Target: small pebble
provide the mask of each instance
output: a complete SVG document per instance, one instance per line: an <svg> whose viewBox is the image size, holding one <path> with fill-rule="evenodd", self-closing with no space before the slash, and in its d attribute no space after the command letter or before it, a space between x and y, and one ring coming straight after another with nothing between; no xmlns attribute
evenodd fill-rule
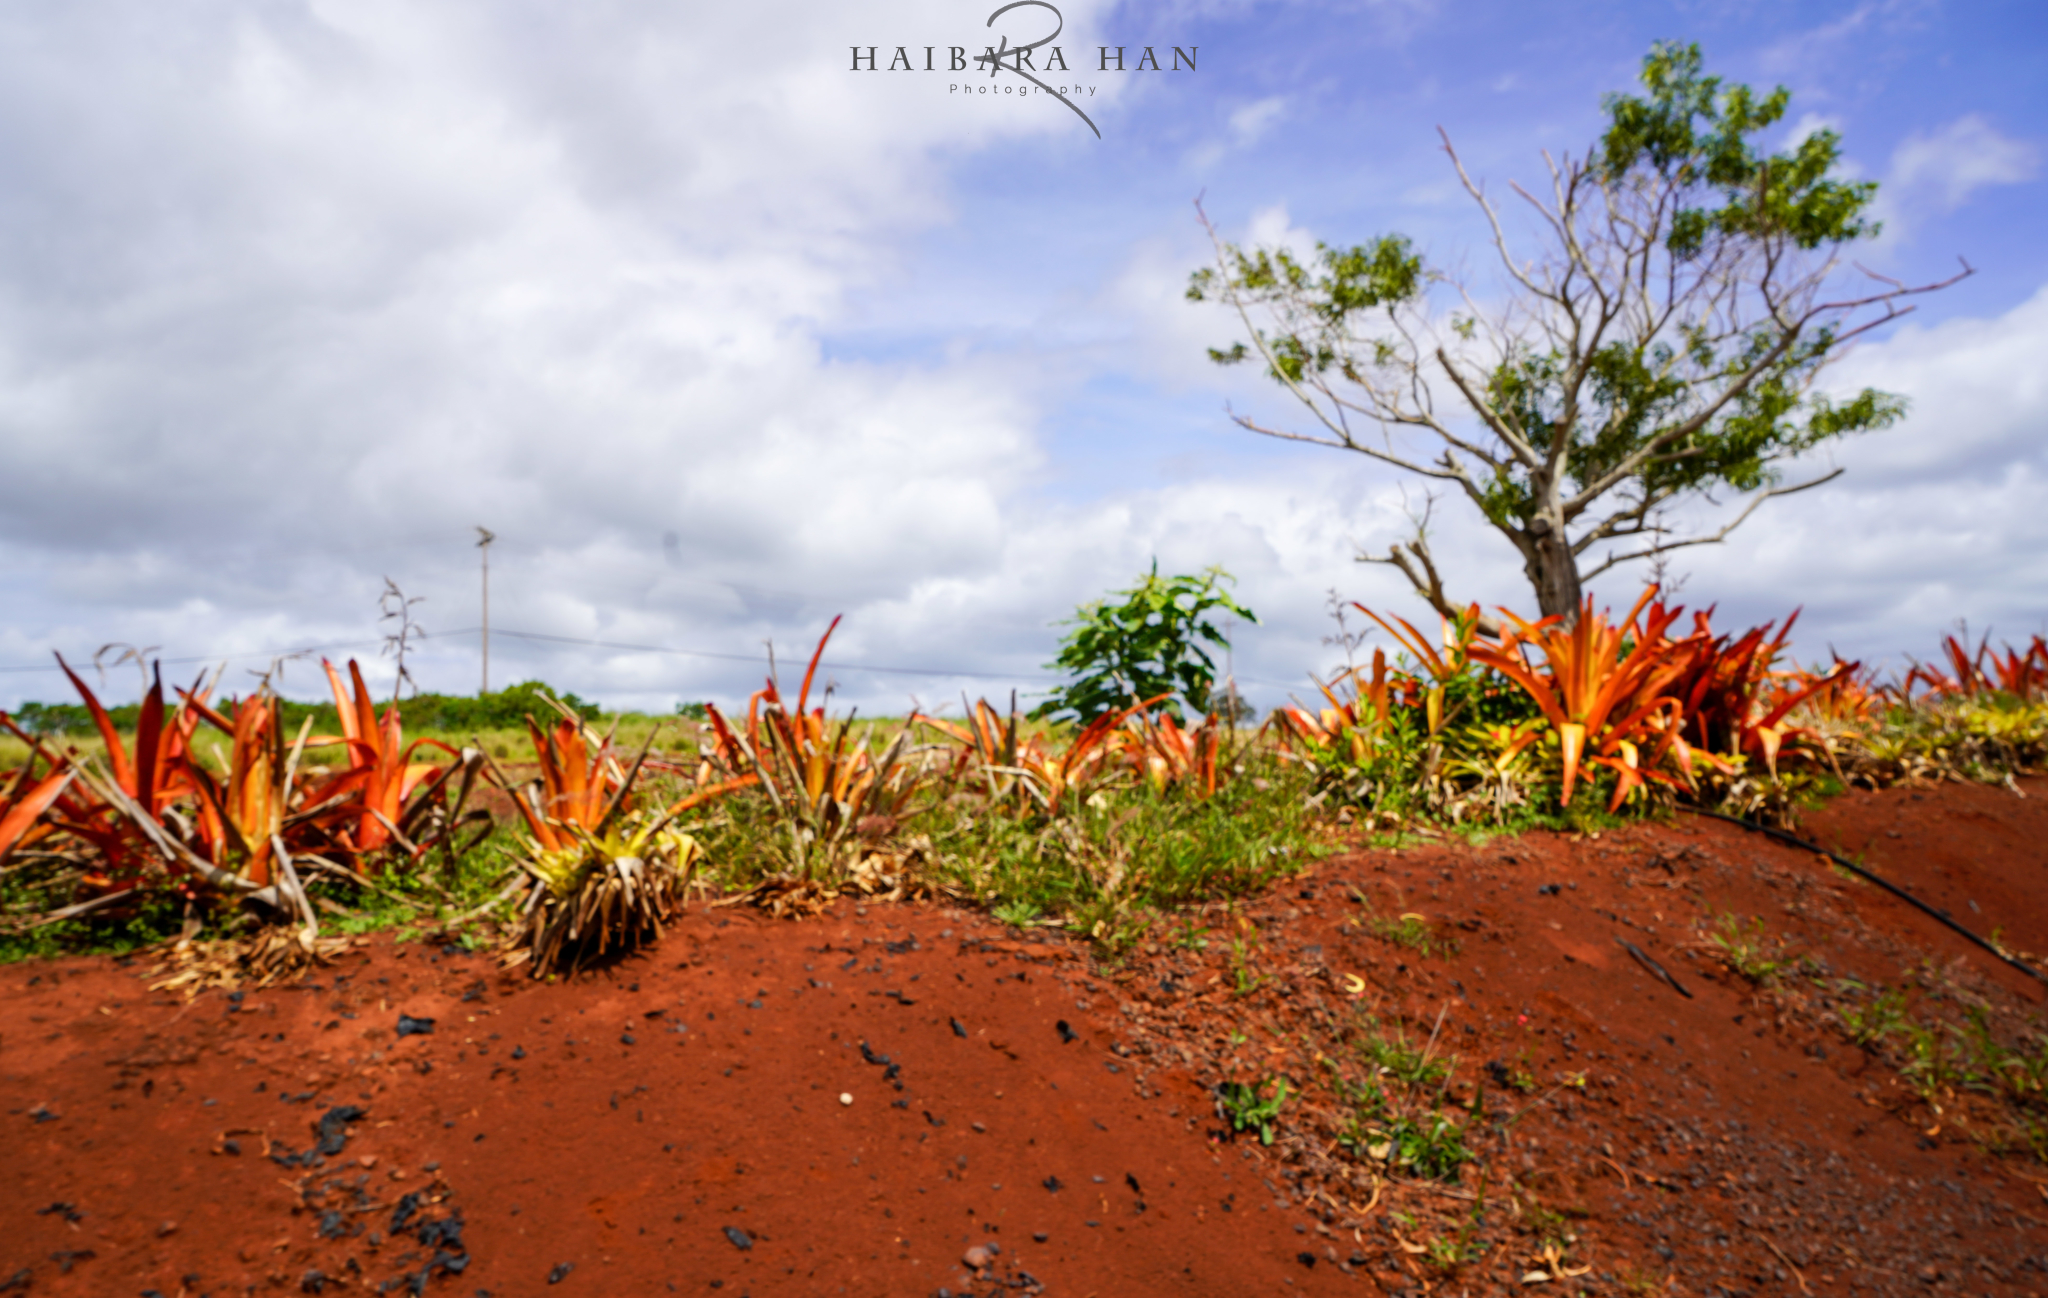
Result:
<svg viewBox="0 0 2048 1298"><path fill-rule="evenodd" d="M844 1106L850 1106L853 1102L853 1096L849 1093L842 1092L839 1097L839 1102Z"/></svg>
<svg viewBox="0 0 2048 1298"><path fill-rule="evenodd" d="M976 1245L967 1249L962 1257L963 1264L973 1270L983 1270L992 1264L994 1255L988 1247L981 1245Z"/></svg>

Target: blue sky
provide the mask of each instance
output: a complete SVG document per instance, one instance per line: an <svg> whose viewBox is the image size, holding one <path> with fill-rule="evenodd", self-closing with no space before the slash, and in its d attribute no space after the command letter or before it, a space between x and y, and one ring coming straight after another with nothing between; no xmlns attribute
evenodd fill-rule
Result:
<svg viewBox="0 0 2048 1298"><path fill-rule="evenodd" d="M1274 703L1332 664L1325 592L1417 615L1399 580L1352 557L1404 534L1402 480L1351 455L1268 442L1234 428L1224 405L1293 421L1285 394L1202 357L1235 323L1180 296L1207 251L1196 195L1226 236L1357 241L1400 230L1439 264L1485 272L1483 231L1438 146L1439 125L1495 194L1598 136L1603 94L1628 89L1653 39L1698 41L1714 73L1794 93L1788 123L1839 130L1848 173L1879 181L1886 235L1858 253L1874 271L1922 281L1967 258L1980 272L1858 350L1830 381L1904 392L1915 407L1905 426L1839 449L1840 481L1768 508L1725 545L1676 560L1686 602L1717 603L1729 627L1805 608L1800 651L1923 656L1957 619L2023 637L2048 619L2048 525L2038 516L2048 419L2048 252L2041 243L2048 42L2038 6L2007 4L1190 3L1062 6L1064 46L1101 140L1056 102L948 95L948 74L851 73L848 46L979 44L992 3L760 3L725 13L622 3L594 5L222 3L198 11L120 2L13 11L0 31L0 596L0 704L62 696L43 664L119 641L246 671L266 652L319 645L374 656L383 578L424 597L418 675L431 688L475 687L476 523L495 529L493 622L506 631L721 654L800 653L838 612L841 696L872 711L1042 684L1062 615L1145 570L1228 565L1264 625L1242 630L1235 662L1255 701ZM621 706L744 697L760 673L746 661L501 637L492 646L497 683L532 674ZM1529 606L1507 547L1446 500L1432 524L1456 594ZM1099 74L1091 54L1098 44L1200 47L1197 72ZM1007 15L1004 32L1042 32L1042 11ZM317 667L288 666L287 688L310 691Z"/></svg>

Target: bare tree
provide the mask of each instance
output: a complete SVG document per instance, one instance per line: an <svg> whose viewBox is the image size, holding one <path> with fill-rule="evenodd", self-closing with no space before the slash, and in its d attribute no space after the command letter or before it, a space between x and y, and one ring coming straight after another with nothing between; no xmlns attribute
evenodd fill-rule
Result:
<svg viewBox="0 0 2048 1298"><path fill-rule="evenodd" d="M1869 389L1839 402L1812 391L1816 377L1853 339L1912 310L1907 300L1970 275L1912 287L1863 269L1860 287L1837 288L1843 246L1878 233L1864 215L1877 185L1832 179L1840 138L1817 130L1780 153L1760 156L1750 138L1782 118L1790 95L1782 86L1766 97L1702 74L1698 47L1657 44L1643 63L1647 98L1608 96L1608 128L1582 158L1546 155L1548 194L1510 187L1539 247L1523 257L1501 209L1442 137L1454 170L1488 222L1506 290L1500 306L1482 305L1472 286L1429 269L1399 234L1345 250L1322 244L1309 264L1283 248L1246 250L1222 240L1203 212L1217 264L1194 273L1187 296L1229 304L1251 337L1209 355L1225 365L1259 355L1269 374L1312 412L1317 426L1298 432L1232 413L1239 425L1267 436L1345 449L1456 487L1518 551L1542 612L1575 619L1585 583L1619 564L1723 540L1767 500L1821 485L1840 469L1787 483L1779 464L1843 435L1886 427L1904 415L1904 399ZM1413 539L1371 559L1399 567L1423 598L1446 615L1454 608L1420 527ZM1747 498L1723 526L1684 536L1666 526L1667 508L1721 489Z"/></svg>

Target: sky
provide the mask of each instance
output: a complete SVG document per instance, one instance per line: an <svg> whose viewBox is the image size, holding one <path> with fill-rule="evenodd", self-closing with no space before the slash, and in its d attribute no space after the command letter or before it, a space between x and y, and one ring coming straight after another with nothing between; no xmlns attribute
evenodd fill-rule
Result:
<svg viewBox="0 0 2048 1298"><path fill-rule="evenodd" d="M1441 149L1440 129L1491 194L1544 179L1544 156L1583 152L1655 40L1699 42L1712 73L1793 95L1772 145L1824 126L1842 136L1844 177L1878 181L1883 234L1854 250L1861 267L1916 284L1977 270L1857 346L1823 381L1835 392L1875 385L1912 403L1905 422L1818 455L1841 479L1765 507L1724 544L1669 556L1680 598L1731 630L1803 609L1794 650L1900 664L1963 623L2014 640L2048 629L2048 242L2039 237L2048 144L2048 16L2035 3L1482 0L1178 0L997 8L987 0L522 3L505 0L213 0L199 5L83 0L0 15L0 706L69 697L52 663L146 648L180 681L224 663L232 693L280 658L287 693L316 694L321 653L392 680L378 598L394 582L423 632L406 661L420 687L468 693L482 680L478 526L490 528L491 684L535 677L617 708L744 702L774 655L790 665L842 614L827 657L839 704L887 714L1048 689L1063 617L1144 574L1227 569L1260 624L1233 626L1229 665L1251 702L1272 707L1342 662L1331 596L1433 622L1396 572L1356 558L1408 535L1422 485L1357 455L1255 437L1229 411L1296 428L1307 415L1250 367L1216 368L1205 352L1241 337L1235 320L1183 294L1211 253L1195 202L1231 241L1354 244L1391 231L1487 290L1486 229ZM1436 503L1430 533L1454 597L1534 611L1513 552L1458 499ZM1041 74L1088 116L1006 77L948 70L948 48L1037 41L1057 25L1067 70ZM1595 583L1600 602L1628 605L1645 577L1639 564ZM1102 47L1156 51L1162 69L1103 70ZM126 665L104 677L109 698L132 698L140 678Z"/></svg>

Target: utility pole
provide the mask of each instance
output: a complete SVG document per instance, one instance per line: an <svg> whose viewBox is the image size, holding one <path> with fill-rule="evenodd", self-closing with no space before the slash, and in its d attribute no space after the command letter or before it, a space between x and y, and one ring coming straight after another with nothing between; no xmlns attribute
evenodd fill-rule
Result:
<svg viewBox="0 0 2048 1298"><path fill-rule="evenodd" d="M494 533L478 524L475 529L479 536L477 543L481 556L482 600L481 640L482 644L482 671L480 695L489 693L489 574L488 559L489 547L496 538Z"/></svg>

